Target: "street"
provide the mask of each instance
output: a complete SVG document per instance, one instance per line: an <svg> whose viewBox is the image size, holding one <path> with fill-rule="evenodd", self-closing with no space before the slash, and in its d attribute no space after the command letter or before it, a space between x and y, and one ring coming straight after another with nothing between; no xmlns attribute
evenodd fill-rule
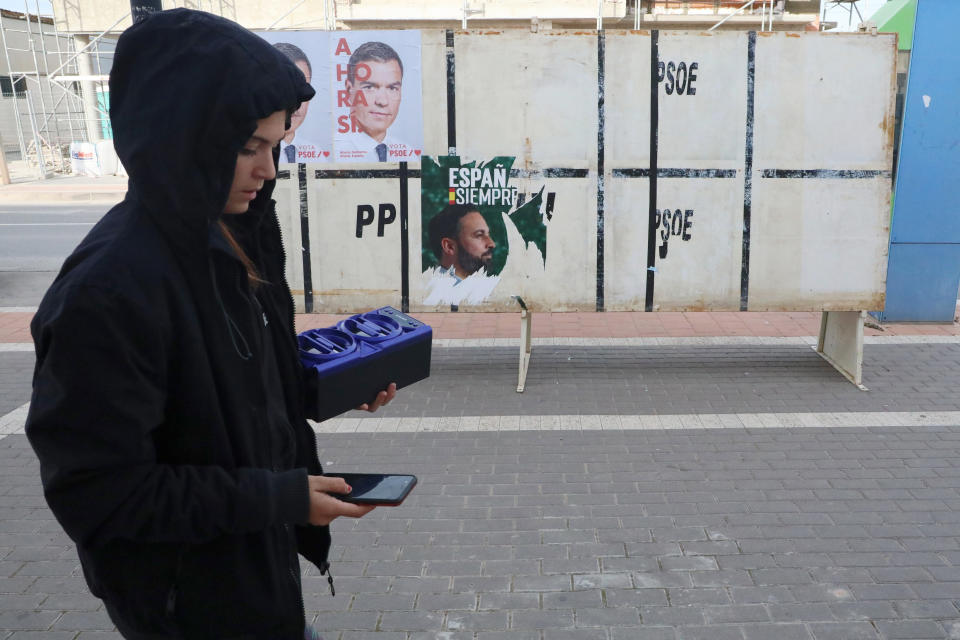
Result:
<svg viewBox="0 0 960 640"><path fill-rule="evenodd" d="M31 205L17 204L0 204L0 307L36 307L64 260L111 205L65 202L54 204Z"/></svg>

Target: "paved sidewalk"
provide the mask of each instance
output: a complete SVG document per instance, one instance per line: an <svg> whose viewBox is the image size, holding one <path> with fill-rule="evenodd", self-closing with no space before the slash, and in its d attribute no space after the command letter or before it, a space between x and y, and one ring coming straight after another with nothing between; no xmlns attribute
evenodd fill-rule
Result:
<svg viewBox="0 0 960 640"><path fill-rule="evenodd" d="M818 335L821 314L813 312L700 312L696 313L674 312L645 313L641 312L595 312L533 313L532 334L535 339L570 338L740 337L801 337ZM472 313L426 312L411 314L432 327L435 339L468 340L483 339L519 339L520 326L519 313ZM960 336L960 323L887 324L878 329L874 319L868 319L865 336ZM29 324L34 312L30 309L0 309L0 343L31 342ZM348 316L344 314L297 314L296 321L298 331L331 325Z"/></svg>
<svg viewBox="0 0 960 640"><path fill-rule="evenodd" d="M8 185L0 185L0 203L15 203L19 202L34 204L69 201L111 203L116 203L123 199L127 190L127 178L116 176L95 177L66 175L52 173L45 179L38 179L34 168L21 161L9 162L12 183Z"/></svg>
<svg viewBox="0 0 960 640"><path fill-rule="evenodd" d="M352 412L317 426L321 459L330 471L394 471L415 473L421 482L403 507L379 509L363 520L334 523L333 569L338 595L330 597L325 578L303 563L307 614L327 640L688 640L960 638L960 331L958 325L899 325L867 330L863 392L847 382L809 348L820 314L535 314L533 358L525 394L516 394L518 314L416 314L435 328L432 376L408 389L376 416ZM42 499L38 465L22 431L33 361L27 328L31 310L0 313L0 640L118 638L99 601L87 593L72 542L64 535ZM331 325L337 316L298 316L299 327Z"/></svg>

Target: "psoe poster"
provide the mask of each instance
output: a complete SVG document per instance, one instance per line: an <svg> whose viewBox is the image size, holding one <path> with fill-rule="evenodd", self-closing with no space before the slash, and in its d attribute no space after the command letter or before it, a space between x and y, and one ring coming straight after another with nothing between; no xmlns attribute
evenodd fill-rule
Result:
<svg viewBox="0 0 960 640"><path fill-rule="evenodd" d="M543 201L544 189L526 195L511 183L511 172L515 157L495 157L487 162L462 162L458 156L424 157L421 163L421 246L422 274L426 305L480 304L489 299L512 263L514 279L532 275L518 272L533 264L542 275L546 259L547 239L546 214Z"/></svg>
<svg viewBox="0 0 960 640"><path fill-rule="evenodd" d="M269 42L279 51L285 55L299 68L316 92L315 98L301 105L291 117L291 126L281 144L280 163L318 163L331 162L333 158L332 121L329 77L331 72L328 52L329 32L323 31L263 31L258 34Z"/></svg>
<svg viewBox="0 0 960 640"><path fill-rule="evenodd" d="M421 36L418 30L396 31L348 31L331 33L329 42L334 125L333 145L336 162L387 162L418 161L423 149L422 95L421 88Z"/></svg>

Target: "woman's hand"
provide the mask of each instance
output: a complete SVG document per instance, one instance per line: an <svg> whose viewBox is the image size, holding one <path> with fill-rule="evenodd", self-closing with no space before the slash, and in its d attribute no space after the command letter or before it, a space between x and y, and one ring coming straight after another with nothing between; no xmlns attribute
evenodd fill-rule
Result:
<svg viewBox="0 0 960 640"><path fill-rule="evenodd" d="M395 383L390 383L386 390L380 392L372 403L365 403L356 408L358 410L363 411L367 411L371 413L375 412L379 408L388 404L396 396L397 388Z"/></svg>
<svg viewBox="0 0 960 640"><path fill-rule="evenodd" d="M335 519L342 516L358 518L364 516L375 508L374 506L348 503L333 497L328 493L348 494L352 489L343 478L309 475L308 483L310 502L309 523L316 526L327 525Z"/></svg>

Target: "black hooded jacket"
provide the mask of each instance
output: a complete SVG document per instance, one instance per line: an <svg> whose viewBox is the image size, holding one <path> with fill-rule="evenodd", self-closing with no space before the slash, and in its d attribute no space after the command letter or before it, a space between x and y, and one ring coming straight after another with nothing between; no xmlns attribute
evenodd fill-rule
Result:
<svg viewBox="0 0 960 640"><path fill-rule="evenodd" d="M324 570L330 542L328 527L310 527L307 475L321 473L313 431L306 422L309 381L297 358L292 301L284 275L284 253L268 181L246 215L230 216L234 232L266 282L252 292L244 268L217 226L232 182L237 155L264 116L294 107L314 94L298 69L264 40L231 22L202 12L178 9L155 14L128 29L119 39L110 80L112 122L117 152L130 176L127 198L104 216L66 262L31 323L37 356L33 395L26 430L40 462L47 503L77 546L90 591L102 598L120 631L128 638L303 638L304 622L298 552Z"/></svg>

